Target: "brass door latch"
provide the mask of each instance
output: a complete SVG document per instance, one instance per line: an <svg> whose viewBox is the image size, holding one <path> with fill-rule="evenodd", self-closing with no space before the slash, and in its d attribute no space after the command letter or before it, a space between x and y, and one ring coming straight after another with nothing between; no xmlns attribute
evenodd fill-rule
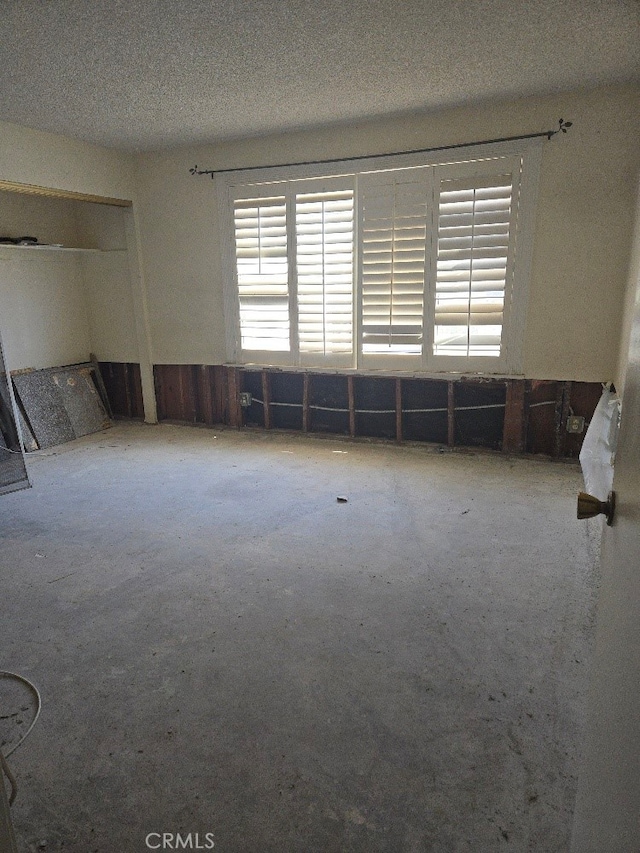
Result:
<svg viewBox="0 0 640 853"><path fill-rule="evenodd" d="M578 493L577 506L577 519L583 519L591 518L604 513L608 527L612 525L615 511L615 492L611 490L606 501L601 501L588 493L582 492Z"/></svg>

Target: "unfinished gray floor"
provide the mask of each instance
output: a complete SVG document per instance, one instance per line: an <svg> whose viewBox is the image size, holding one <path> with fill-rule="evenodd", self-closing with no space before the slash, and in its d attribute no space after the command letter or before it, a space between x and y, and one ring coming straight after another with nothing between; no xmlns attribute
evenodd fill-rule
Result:
<svg viewBox="0 0 640 853"><path fill-rule="evenodd" d="M213 840L219 853L340 853L568 850L591 638L594 579L585 528L575 520L575 498L582 481L577 466L484 455L256 433L123 424L28 460L34 489L0 497L2 583L0 668L20 671L38 683L45 701L41 720L10 762L21 786L12 814L22 849L84 853L143 853L148 833L191 833L192 849ZM26 713L0 722L7 749L29 722ZM0 715L10 715L25 701L0 680Z"/></svg>

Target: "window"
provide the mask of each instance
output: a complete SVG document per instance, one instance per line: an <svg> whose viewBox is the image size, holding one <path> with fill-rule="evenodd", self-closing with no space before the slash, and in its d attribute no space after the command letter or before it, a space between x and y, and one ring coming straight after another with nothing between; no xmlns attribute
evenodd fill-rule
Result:
<svg viewBox="0 0 640 853"><path fill-rule="evenodd" d="M482 356L494 358L501 355L505 296L507 287L510 238L514 230L513 201L514 179L510 173L476 181L464 180L443 180L439 189L437 233L437 263L435 281L434 354L446 356Z"/></svg>
<svg viewBox="0 0 640 853"><path fill-rule="evenodd" d="M428 197L429 187L428 175L422 170L403 169L396 171L365 176L362 181L361 292L362 314L362 353L367 354L418 354L422 352L425 285L425 262L427 258L427 242L430 238Z"/></svg>
<svg viewBox="0 0 640 853"><path fill-rule="evenodd" d="M298 328L300 353L316 353L326 357L335 354L351 354L353 350L353 317L354 195L352 190L299 194L295 197Z"/></svg>
<svg viewBox="0 0 640 853"><path fill-rule="evenodd" d="M293 168L258 174L237 172L221 181L220 210L229 226L226 254L229 285L226 293L230 360L241 363L499 373L519 373L531 242L531 216L540 148L532 145L525 151L485 149L463 162L419 163L407 155L358 162L359 168L315 178Z"/></svg>
<svg viewBox="0 0 640 853"><path fill-rule="evenodd" d="M287 230L285 198L236 201L234 212L237 280L241 344L242 350L288 351L290 334L288 286Z"/></svg>

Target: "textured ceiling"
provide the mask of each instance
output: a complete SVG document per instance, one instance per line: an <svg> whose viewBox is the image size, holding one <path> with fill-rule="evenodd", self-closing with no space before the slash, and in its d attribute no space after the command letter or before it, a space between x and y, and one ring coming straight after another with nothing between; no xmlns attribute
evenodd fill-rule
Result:
<svg viewBox="0 0 640 853"><path fill-rule="evenodd" d="M133 151L196 142L207 142L507 97L554 92L635 78L640 67L640 4L635 0L217 0L9 0L0 4L0 119Z"/></svg>

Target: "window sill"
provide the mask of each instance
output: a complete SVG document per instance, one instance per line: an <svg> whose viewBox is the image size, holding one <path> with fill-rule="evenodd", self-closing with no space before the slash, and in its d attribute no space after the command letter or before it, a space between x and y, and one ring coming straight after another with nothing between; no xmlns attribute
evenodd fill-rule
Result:
<svg viewBox="0 0 640 853"><path fill-rule="evenodd" d="M276 365L258 362L224 362L225 367L254 371L261 370L280 373L313 374L356 376L367 376L393 378L414 378L439 380L473 379L505 379L524 379L524 373L514 373L479 371L458 371L415 370L384 368L352 368L289 366Z"/></svg>

